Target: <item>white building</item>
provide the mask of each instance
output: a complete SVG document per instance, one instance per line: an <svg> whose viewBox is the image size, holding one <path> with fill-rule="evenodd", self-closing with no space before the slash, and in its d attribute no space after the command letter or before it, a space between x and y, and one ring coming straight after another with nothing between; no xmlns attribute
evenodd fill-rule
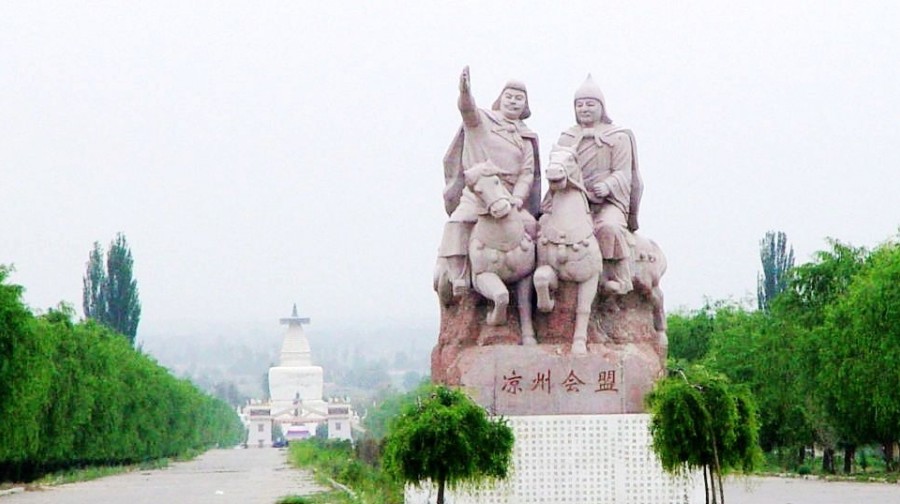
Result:
<svg viewBox="0 0 900 504"><path fill-rule="evenodd" d="M284 334L279 365L270 368L268 375L270 400L266 402L252 401L242 410L241 417L248 431L247 447L272 447L274 433L279 431L286 441L300 440L315 436L317 427L323 424L328 427L328 438L352 440L352 426L358 426L359 418L353 411L348 399L323 400L323 369L312 364L309 342L302 330L302 326L309 323L309 318L299 318L295 304L291 317L280 319L280 323L288 326Z"/></svg>
<svg viewBox="0 0 900 504"><path fill-rule="evenodd" d="M275 422L279 423L287 440L301 439L315 435L316 426L326 420L327 413L327 404L323 399L323 369L312 364L309 342L303 331L302 326L310 322L309 318L298 317L296 305L294 305L291 317L280 319L281 324L288 325L284 335L279 365L269 369L269 390L272 416Z"/></svg>

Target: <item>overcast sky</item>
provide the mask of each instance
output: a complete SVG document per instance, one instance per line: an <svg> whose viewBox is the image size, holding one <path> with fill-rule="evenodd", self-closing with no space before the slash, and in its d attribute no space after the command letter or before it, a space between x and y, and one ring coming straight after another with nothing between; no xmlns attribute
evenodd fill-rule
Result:
<svg viewBox="0 0 900 504"><path fill-rule="evenodd" d="M528 86L532 117L527 122L540 136L543 163L560 132L573 124L572 95L589 71L604 90L611 118L635 132L644 184L640 232L658 242L668 256L669 270L662 282L669 309L699 307L704 300L755 295L759 239L770 229L785 231L801 263L825 246L826 236L871 247L896 234L900 219L900 2L403 2L61 2L7 1L0 5L0 263L16 266L11 281L26 287L25 302L39 310L67 300L81 312L82 274L93 241L106 244L121 230L132 246L143 311L139 335L275 323L295 303L317 328L431 324L436 334L439 314L430 279L444 222L442 158L461 120L456 107L458 72L468 64L476 103L488 108L508 78L522 79Z"/></svg>

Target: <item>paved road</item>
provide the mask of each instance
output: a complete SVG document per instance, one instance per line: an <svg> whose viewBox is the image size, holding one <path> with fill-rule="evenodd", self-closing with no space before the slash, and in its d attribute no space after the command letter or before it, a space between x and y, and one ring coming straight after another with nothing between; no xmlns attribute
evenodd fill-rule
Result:
<svg viewBox="0 0 900 504"><path fill-rule="evenodd" d="M247 449L243 450L212 450L193 461L175 464L164 470L138 471L87 482L56 486L40 491L32 491L0 497L0 504L272 504L280 497L291 494L306 495L327 490L314 483L309 472L294 469L286 464L286 451L275 449ZM785 478L743 478L726 481L726 503L731 504L900 504L900 484L835 482Z"/></svg>
<svg viewBox="0 0 900 504"><path fill-rule="evenodd" d="M900 504L900 485L896 484L841 482L830 482L797 478L772 478L746 478L727 481L725 485L725 496L727 504Z"/></svg>
<svg viewBox="0 0 900 504"><path fill-rule="evenodd" d="M287 464L286 451L272 448L212 450L192 461L172 464L168 469L132 472L91 481L50 487L40 491L31 491L0 497L0 504L246 504L272 504L285 495L306 495L327 490L314 482L309 472L295 469Z"/></svg>

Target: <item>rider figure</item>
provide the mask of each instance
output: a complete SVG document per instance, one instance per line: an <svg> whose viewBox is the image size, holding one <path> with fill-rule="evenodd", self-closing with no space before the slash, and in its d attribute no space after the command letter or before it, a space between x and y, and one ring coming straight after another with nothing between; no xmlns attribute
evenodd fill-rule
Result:
<svg viewBox="0 0 900 504"><path fill-rule="evenodd" d="M468 66L460 74L458 106L463 120L462 127L444 159L446 186L444 192L445 207L450 217L445 226L439 253L439 268L443 260L454 297L466 294L471 284L467 255L470 232L477 218L477 207L475 197L465 185L463 171L478 163L490 160L498 169L498 176L512 195L511 203L525 220L527 232L534 238L535 219L533 215L538 212L540 194L539 177L537 170L537 136L527 128L522 120L530 116L526 87L519 81L509 81L490 110L478 109L471 94Z"/></svg>
<svg viewBox="0 0 900 504"><path fill-rule="evenodd" d="M581 168L594 224L594 233L599 243L604 263L604 277L600 288L608 293L625 294L633 289L631 263L634 231L638 229L637 218L643 187L637 165L634 137L630 130L614 125L608 115L603 95L589 74L587 79L575 93L574 105L577 124L562 133L558 141L559 145L575 149L577 161Z"/></svg>

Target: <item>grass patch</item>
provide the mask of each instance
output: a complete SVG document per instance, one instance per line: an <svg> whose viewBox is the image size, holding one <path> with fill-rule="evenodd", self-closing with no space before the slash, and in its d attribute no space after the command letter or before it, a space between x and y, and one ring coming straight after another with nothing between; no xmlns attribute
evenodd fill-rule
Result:
<svg viewBox="0 0 900 504"><path fill-rule="evenodd" d="M133 465L117 465L115 466L100 466L72 469L56 472L46 475L32 483L39 486L50 486L89 481L105 477L130 472L140 467Z"/></svg>
<svg viewBox="0 0 900 504"><path fill-rule="evenodd" d="M283 497L276 502L276 504L356 504L358 501L353 500L349 495L341 491L332 491L330 492L316 494L308 496L296 496L292 495Z"/></svg>
<svg viewBox="0 0 900 504"><path fill-rule="evenodd" d="M317 481L321 484L330 485L332 480L350 488L355 495L351 497L347 492L337 491L329 494L340 494L346 500L322 500L321 504L332 503L403 504L403 485L388 476L376 465L371 465L358 459L351 444L346 441L327 441L314 438L300 442L293 442L290 446L289 459L297 466L313 469Z"/></svg>
<svg viewBox="0 0 900 504"><path fill-rule="evenodd" d="M51 486L88 481L138 470L143 471L165 469L170 465L173 459L165 458L142 461L140 463L125 465L93 466L63 470L47 474L28 485L33 487ZM188 458L178 457L174 460L189 460L203 452L195 452Z"/></svg>

